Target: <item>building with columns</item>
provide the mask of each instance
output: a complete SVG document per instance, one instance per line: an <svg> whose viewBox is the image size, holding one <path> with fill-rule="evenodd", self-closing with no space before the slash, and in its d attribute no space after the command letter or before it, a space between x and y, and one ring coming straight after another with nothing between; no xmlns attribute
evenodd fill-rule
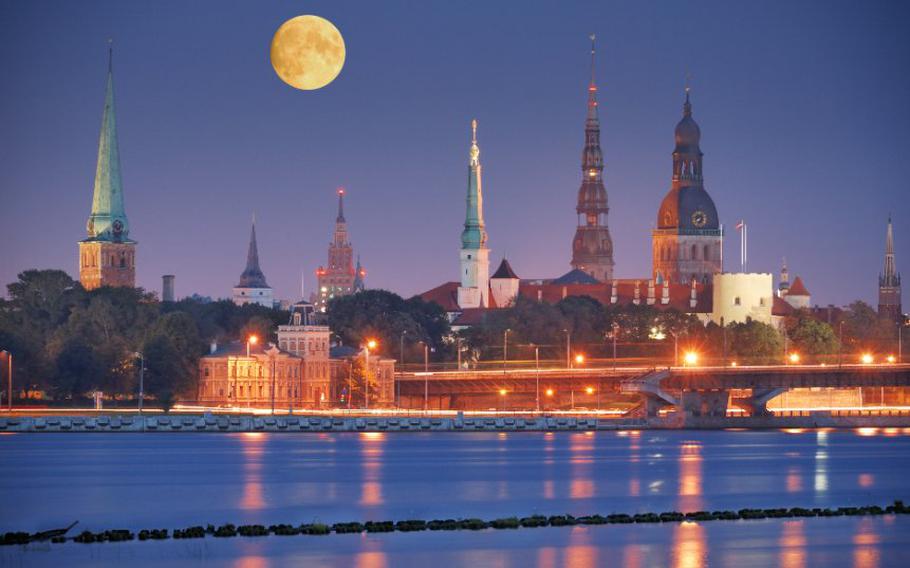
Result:
<svg viewBox="0 0 910 568"><path fill-rule="evenodd" d="M576 209L578 224L572 243L572 256L571 265L573 269L584 271L596 280L602 282L612 280L614 264L613 253L613 244L608 225L608 201L603 179L604 162L600 142L600 128L594 68L595 59L594 38L592 34L591 59L591 76L588 92L587 115L585 125L585 142L582 155L582 182L578 192Z"/></svg>
<svg viewBox="0 0 910 568"><path fill-rule="evenodd" d="M480 151L477 142L477 121L472 119L472 139L469 154L469 171L466 204L466 214L464 226L461 236L460 265L460 276L461 284L457 290L458 305L464 308L485 308L489 306L489 250L487 246L487 235L483 215L482 167L479 160Z"/></svg>
<svg viewBox="0 0 910 568"><path fill-rule="evenodd" d="M277 335L279 348L301 359L301 374L303 378L301 392L301 402L307 406L317 407L329 404L331 379L329 349L330 330L327 325L316 325L311 320L313 315L309 308L311 304L299 303L293 306L288 324L279 326Z"/></svg>
<svg viewBox="0 0 910 568"><path fill-rule="evenodd" d="M367 272L361 267L359 255L356 268L353 261L353 247L349 240L346 221L344 214L344 202L345 188L338 188L338 210L333 238L328 247L328 261L326 266L321 266L316 270L317 282L317 291L311 296L317 311L324 313L331 298L338 296L345 296L364 289L364 279Z"/></svg>
<svg viewBox="0 0 910 568"><path fill-rule="evenodd" d="M246 266L240 277L238 284L233 289L233 302L240 307L247 304L255 304L270 308L274 307L273 290L268 284L259 264L258 247L256 238L255 217L252 223Z"/></svg>
<svg viewBox="0 0 910 568"><path fill-rule="evenodd" d="M903 318L901 298L901 278L896 269L893 238L893 232L891 219L889 216L887 227L885 252L883 272L879 276L878 312L881 317L890 319L899 323Z"/></svg>
<svg viewBox="0 0 910 568"><path fill-rule="evenodd" d="M273 344L260 342L248 346L246 342L238 341L221 346L212 344L210 353L199 359L196 402L207 406L270 407L274 401L275 408L301 408L302 371L301 358L281 350Z"/></svg>
<svg viewBox="0 0 910 568"><path fill-rule="evenodd" d="M87 238L79 242L79 279L85 289L90 290L105 286L135 286L136 252L136 242L129 238L130 228L124 205L114 99L112 65L112 51L109 51L109 64L94 186L92 208L87 224Z"/></svg>
<svg viewBox="0 0 910 568"><path fill-rule="evenodd" d="M704 188L703 167L703 154L700 149L700 128L693 119L689 91L687 86L682 118L676 127L671 188L658 210L657 227L652 234L652 275L655 280L683 284L693 281L710 284L713 274L723 271L723 231L714 202Z"/></svg>

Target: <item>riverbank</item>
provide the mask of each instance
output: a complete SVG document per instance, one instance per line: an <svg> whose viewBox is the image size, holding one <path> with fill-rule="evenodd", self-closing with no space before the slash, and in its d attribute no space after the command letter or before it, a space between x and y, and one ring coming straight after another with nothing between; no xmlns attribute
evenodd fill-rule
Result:
<svg viewBox="0 0 910 568"><path fill-rule="evenodd" d="M47 432L112 432L135 433L160 432L234 432L398 432L421 431L447 432L484 431L578 431L660 429L726 429L833 428L910 428L910 416L863 413L847 415L818 412L784 416L703 417L673 415L649 418L613 418L555 415L529 416L418 416L268 416L191 414L145 416L134 414L117 414L90 416L25 416L0 419L0 432L40 433Z"/></svg>

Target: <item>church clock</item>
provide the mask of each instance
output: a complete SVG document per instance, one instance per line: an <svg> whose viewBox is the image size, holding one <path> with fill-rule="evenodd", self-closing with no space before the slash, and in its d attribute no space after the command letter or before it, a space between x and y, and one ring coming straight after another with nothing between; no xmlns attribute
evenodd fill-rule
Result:
<svg viewBox="0 0 910 568"><path fill-rule="evenodd" d="M703 228L707 224L708 220L707 214L701 210L697 210L692 214L691 219L693 225L697 228Z"/></svg>

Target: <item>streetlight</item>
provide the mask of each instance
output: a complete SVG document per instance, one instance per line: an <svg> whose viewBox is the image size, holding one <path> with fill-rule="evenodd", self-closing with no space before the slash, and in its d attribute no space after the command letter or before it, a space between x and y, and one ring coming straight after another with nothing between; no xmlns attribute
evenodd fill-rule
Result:
<svg viewBox="0 0 910 568"><path fill-rule="evenodd" d="M507 394L507 390L505 388L501 388L499 391L500 396L502 397L503 403L503 410L505 406L505 398Z"/></svg>
<svg viewBox="0 0 910 568"><path fill-rule="evenodd" d="M539 346L534 345L535 355L535 388L536 410L539 414L540 410L540 397L539 382L540 374L539 361Z"/></svg>
<svg viewBox="0 0 910 568"><path fill-rule="evenodd" d="M8 411L12 413L12 386L13 364L13 356L12 352L7 350L2 350L0 354L5 354L8 359Z"/></svg>
<svg viewBox="0 0 910 568"><path fill-rule="evenodd" d="M134 356L140 358L139 381L138 411L141 414L143 410L144 386L144 355L140 352L135 352Z"/></svg>
<svg viewBox="0 0 910 568"><path fill-rule="evenodd" d="M888 355L886 359L888 363L892 364L896 362L896 359L894 355Z"/></svg>
<svg viewBox="0 0 910 568"><path fill-rule="evenodd" d="M577 354L574 359L577 366L578 364L579 366L583 364L585 360L585 358L583 354Z"/></svg>
<svg viewBox="0 0 910 568"><path fill-rule="evenodd" d="M459 335L456 339L457 359L457 370L460 371L462 366L461 359L462 350L461 347L462 339Z"/></svg>
<svg viewBox="0 0 910 568"><path fill-rule="evenodd" d="M567 369L571 368L571 359L570 361L571 347L570 332L567 328L562 330L566 335L566 367Z"/></svg>
<svg viewBox="0 0 910 568"><path fill-rule="evenodd" d="M613 369L614 375L616 371L617 359L617 339L620 327L618 323L614 322L612 325L613 335L612 339L613 347Z"/></svg>
<svg viewBox="0 0 910 568"><path fill-rule="evenodd" d="M871 364L874 362L874 358L872 354L870 353L864 353L861 357L861 362L864 364Z"/></svg>
<svg viewBox="0 0 910 568"><path fill-rule="evenodd" d="M369 358L370 350L375 349L379 343L374 339L369 339L366 344L364 351L365 367L364 384L365 398L364 405L367 410L369 407L369 374L370 376Z"/></svg>
<svg viewBox="0 0 910 568"><path fill-rule="evenodd" d="M693 366L697 364L698 360L698 354L693 351L687 351L684 356L684 361L687 366Z"/></svg>
<svg viewBox="0 0 910 568"><path fill-rule="evenodd" d="M511 331L511 329L506 329L504 332L504 336L503 359L503 370L505 373L507 357L508 339L508 335Z"/></svg>
<svg viewBox="0 0 910 568"><path fill-rule="evenodd" d="M348 366L349 374L348 372L349 383L348 394L347 407L350 412L352 403L353 393L353 360L348 361Z"/></svg>
<svg viewBox="0 0 910 568"><path fill-rule="evenodd" d="M400 336L400 364L403 370L404 362L404 340L406 333L407 335L407 330L404 330Z"/></svg>
<svg viewBox="0 0 910 568"><path fill-rule="evenodd" d="M789 354L788 359L791 364L799 364L800 360L800 356L798 353L794 352Z"/></svg>
<svg viewBox="0 0 910 568"><path fill-rule="evenodd" d="M251 345L256 345L258 341L258 337L256 335L252 335L248 337L246 344L246 355L248 359L250 356L250 351Z"/></svg>
<svg viewBox="0 0 910 568"><path fill-rule="evenodd" d="M429 376L428 369L428 344L424 341L418 342L424 346L424 383L425 381L424 390L424 412L428 412L428 380Z"/></svg>

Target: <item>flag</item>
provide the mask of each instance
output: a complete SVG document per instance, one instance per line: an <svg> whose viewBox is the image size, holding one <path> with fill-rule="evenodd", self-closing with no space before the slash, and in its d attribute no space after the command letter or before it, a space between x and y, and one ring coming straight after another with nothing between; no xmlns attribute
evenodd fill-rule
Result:
<svg viewBox="0 0 910 568"><path fill-rule="evenodd" d="M744 220L741 220L736 226L736 230L741 230L745 225L745 224Z"/></svg>

